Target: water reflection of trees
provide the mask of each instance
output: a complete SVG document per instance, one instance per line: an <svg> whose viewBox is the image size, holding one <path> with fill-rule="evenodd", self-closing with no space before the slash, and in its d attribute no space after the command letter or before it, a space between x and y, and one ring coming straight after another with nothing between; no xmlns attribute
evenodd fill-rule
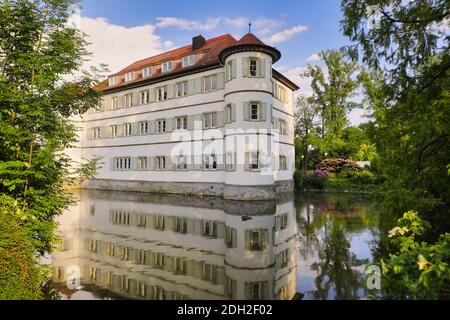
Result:
<svg viewBox="0 0 450 320"><path fill-rule="evenodd" d="M356 299L364 293L363 282L363 275L359 272L367 261L359 259L350 251L350 242L351 236L369 229L375 237L378 233L378 216L372 202L368 199L346 195L316 195L305 198L300 197L296 202L298 229L299 252L302 260L314 260L310 268L317 273L314 280L316 288L314 292L308 293L315 299L328 299L333 297L337 299Z"/></svg>

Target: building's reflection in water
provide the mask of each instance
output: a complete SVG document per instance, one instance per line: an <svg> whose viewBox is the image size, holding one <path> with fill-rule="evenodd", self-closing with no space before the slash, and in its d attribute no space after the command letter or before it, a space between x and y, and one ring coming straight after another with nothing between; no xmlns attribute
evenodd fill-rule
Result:
<svg viewBox="0 0 450 320"><path fill-rule="evenodd" d="M201 198L171 195L161 195L103 191L84 191L76 192L79 202L60 218L59 234L61 238L60 250L56 251L53 257L53 281L60 291L67 294L73 293L65 285L71 265L80 266L82 290L94 292L97 297L109 297L158 300L193 299L292 299L296 293L296 229L294 205L291 196L277 201L236 202L215 198Z"/></svg>

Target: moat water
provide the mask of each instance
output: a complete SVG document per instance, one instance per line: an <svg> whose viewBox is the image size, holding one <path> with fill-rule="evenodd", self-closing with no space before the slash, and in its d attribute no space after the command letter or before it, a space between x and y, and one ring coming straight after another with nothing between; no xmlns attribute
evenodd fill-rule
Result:
<svg viewBox="0 0 450 320"><path fill-rule="evenodd" d="M163 300L197 299L364 299L370 294L377 294L376 290L367 290L365 284L365 267L373 263L373 256L379 241L379 213L376 202L366 195L352 194L311 194L299 193L281 196L277 201L229 201L218 198L83 190L75 192L78 202L59 218L59 247L51 257L53 297L61 299L140 299Z"/></svg>

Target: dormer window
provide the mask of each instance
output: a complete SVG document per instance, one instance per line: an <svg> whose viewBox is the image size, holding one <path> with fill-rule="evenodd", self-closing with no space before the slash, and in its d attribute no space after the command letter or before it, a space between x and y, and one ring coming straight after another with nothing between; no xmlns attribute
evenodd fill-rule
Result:
<svg viewBox="0 0 450 320"><path fill-rule="evenodd" d="M109 77L109 86L113 86L117 84L117 77L113 76L115 77Z"/></svg>
<svg viewBox="0 0 450 320"><path fill-rule="evenodd" d="M192 55L186 56L182 58L182 67L186 67L191 66L195 64L195 56L193 53Z"/></svg>
<svg viewBox="0 0 450 320"><path fill-rule="evenodd" d="M125 82L131 81L134 80L134 72L129 72L125 74Z"/></svg>
<svg viewBox="0 0 450 320"><path fill-rule="evenodd" d="M161 66L161 72L163 73L170 72L172 70L173 62L174 61L165 61L167 62L163 62Z"/></svg>
<svg viewBox="0 0 450 320"><path fill-rule="evenodd" d="M145 68L142 70L142 77L150 77L153 73L153 68L154 67L150 66Z"/></svg>

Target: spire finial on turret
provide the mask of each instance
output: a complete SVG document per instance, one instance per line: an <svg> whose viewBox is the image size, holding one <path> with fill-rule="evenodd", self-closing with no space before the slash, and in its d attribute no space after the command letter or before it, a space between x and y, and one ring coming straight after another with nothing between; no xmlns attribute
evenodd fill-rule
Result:
<svg viewBox="0 0 450 320"><path fill-rule="evenodd" d="M250 21L248 25L249 25L249 33L251 33L251 25L252 25Z"/></svg>

